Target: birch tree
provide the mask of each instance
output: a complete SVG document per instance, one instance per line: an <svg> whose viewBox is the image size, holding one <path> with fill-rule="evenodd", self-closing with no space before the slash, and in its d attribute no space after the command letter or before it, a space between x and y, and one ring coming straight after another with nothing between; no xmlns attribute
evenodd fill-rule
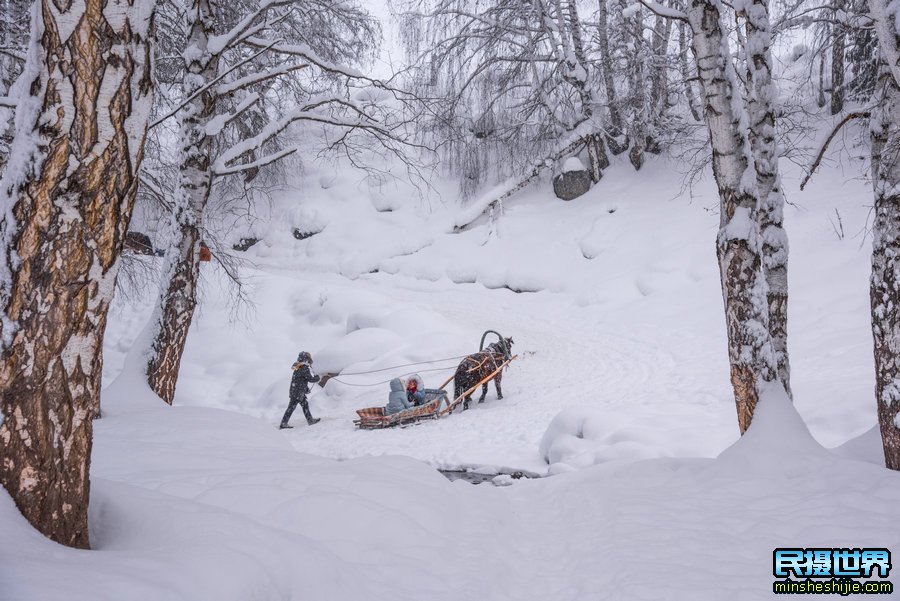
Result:
<svg viewBox="0 0 900 601"><path fill-rule="evenodd" d="M749 95L748 101L749 137L754 164L759 202L759 227L762 245L762 264L767 286L768 325L779 378L790 397L790 365L787 344L788 272L788 240L783 225L784 196L779 174L779 157L776 140L776 103L777 90L773 80L771 52L772 38L767 0L749 0L741 7L746 17L746 59L748 71Z"/></svg>
<svg viewBox="0 0 900 601"><path fill-rule="evenodd" d="M131 215L152 93L151 51L154 2L147 0L92 0L64 3L40 0L32 8L31 41L23 71L10 96L16 104L16 130L13 148L0 188L2 257L0 269L0 480L28 521L55 542L82 548L89 547L87 520L92 423L99 406L102 360L102 339L117 272L117 260Z"/></svg>
<svg viewBox="0 0 900 601"><path fill-rule="evenodd" d="M686 21L692 32L691 44L697 66L712 154L712 171L718 188L720 223L716 246L724 304L731 380L735 397L739 427L742 435L749 427L762 390L768 383L779 382L778 363L770 334L768 292L764 263L764 247L766 239L761 233L761 217L760 178L775 187L777 183L777 168L767 165L772 172L757 173L751 136L755 137L757 146L775 152L769 146L773 128L767 128L766 104L771 98L770 66L765 40L768 30L766 7L751 7L754 39L751 88L755 104L753 110L757 123L751 126L722 19L720 0L690 0L684 13L645 0L644 4L661 15ZM776 157L760 155L772 161Z"/></svg>
<svg viewBox="0 0 900 601"><path fill-rule="evenodd" d="M885 0L870 0L881 57L876 100L871 117L871 166L874 195L874 209L872 271L870 286L876 379L875 391L880 429L884 450L886 467L900 470L900 425L896 419L900 409L900 281L900 46L895 14L889 12Z"/></svg>
<svg viewBox="0 0 900 601"><path fill-rule="evenodd" d="M260 3L240 2L229 5L223 17L208 0L194 0L189 4L183 81L179 95L183 100L159 120L174 116L179 120L180 171L172 209L172 243L166 260L146 373L149 385L166 403L173 403L182 354L197 303L200 244L206 231L206 217L214 183L237 177L250 181L262 170L291 155L303 146L281 143L281 137L293 124L315 124L334 131L332 146L342 148L353 162L354 138L364 136L372 144L401 157L403 141L395 128L391 111L373 100L380 94L392 97L403 93L335 60L360 56L374 45L378 27L366 13L350 3L324 0L302 4L287 0L266 0Z"/></svg>

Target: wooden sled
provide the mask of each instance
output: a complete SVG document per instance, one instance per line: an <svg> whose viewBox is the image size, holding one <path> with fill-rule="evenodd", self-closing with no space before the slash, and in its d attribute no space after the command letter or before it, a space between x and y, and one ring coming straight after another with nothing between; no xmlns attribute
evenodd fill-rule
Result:
<svg viewBox="0 0 900 601"><path fill-rule="evenodd" d="M513 360L517 358L516 354L498 366L494 371L449 403L447 393L444 389L454 377L447 379L439 389L425 389L426 397L425 404L393 414L385 415L383 407L370 407L357 410L359 418L353 422L361 429L378 429L413 423L428 419L436 419L452 412L467 396L471 394L480 386L491 379Z"/></svg>
<svg viewBox="0 0 900 601"><path fill-rule="evenodd" d="M356 410L359 418L353 422L361 429L378 429L416 422L427 419L436 419L440 414L441 409L449 404L447 392L441 389L424 389L426 397L424 404L397 413L385 415L383 407L372 407Z"/></svg>

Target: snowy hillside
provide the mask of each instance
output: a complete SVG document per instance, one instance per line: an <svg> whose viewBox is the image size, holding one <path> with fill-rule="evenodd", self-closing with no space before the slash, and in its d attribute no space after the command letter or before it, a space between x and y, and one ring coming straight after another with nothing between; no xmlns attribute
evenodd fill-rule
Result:
<svg viewBox="0 0 900 601"><path fill-rule="evenodd" d="M576 0L307 0L38 2L1 0L0 42L0 601L756 601L782 593L893 593L891 552L900 553L900 146L900 0L837 2Z"/></svg>
<svg viewBox="0 0 900 601"><path fill-rule="evenodd" d="M721 301L713 248L717 221L711 189L704 184L692 199L678 192L676 167L659 160L640 176L618 165L588 195L564 204L540 187L508 203L491 236L484 221L461 234L448 233L455 210L399 192L393 195L352 183L308 188L274 206L272 219L253 232L264 239L246 253L253 309L242 321L226 325L233 311L226 283L208 272L201 314L192 327L174 409L149 401L133 372L138 358L127 356L149 315L150 302L117 302L106 339L104 418L97 422L92 468L91 541L97 552L62 550L30 530L5 497L0 512L6 533L0 556L1 599L182 600L313 599L721 599L724 592L739 599L769 598L772 548L786 544L890 547L900 541L900 530L885 518L900 498L897 475L857 460L881 461L878 436L865 436L831 454L814 442L788 406L768 398L756 419L769 422L768 435L739 438L726 363ZM867 309L868 242L861 234L867 218L864 185L826 170L803 195L788 185L787 221L792 245L790 335L796 408L819 443L832 448L865 433L875 422ZM386 403L386 379L416 371L432 386L449 377L459 355L474 351L487 328L514 338L515 361L504 376L502 401L491 386L486 403L437 421L383 431L357 431L352 422L357 408ZM312 412L323 421L309 428L298 411L291 431L275 428L286 404L291 363L300 349L312 352L318 371L384 371L335 379L311 396ZM541 480L495 479L502 487L448 481L432 467L555 475ZM299 242L289 232L302 220L320 233ZM838 237L831 223L837 208L846 234ZM60 577L49 581L38 575L48 568ZM437 364L391 367L438 359Z"/></svg>
<svg viewBox="0 0 900 601"><path fill-rule="evenodd" d="M311 395L312 412L324 420L314 428L299 426L285 435L298 450L336 458L398 452L444 467L493 465L542 472L548 468L538 448L547 425L563 409L592 424L584 438L556 451L576 466L613 459L714 456L738 437L728 371L714 239L718 221L713 187L704 182L692 199L679 192L681 178L676 166L659 160L638 174L626 165L617 165L585 196L568 203L556 200L544 186L509 202L493 236L484 222L461 234L448 234L455 209L452 203L426 205L408 190L370 190L351 178L323 190L311 176L309 187L275 206L273 220L253 231L264 239L247 252L254 307L242 322L228 324L232 308L224 281L208 280L201 317L192 326L176 397L177 404L222 408L247 413L276 425L286 405L291 363L300 349L312 352L318 372L360 372L463 355L477 350L482 333L490 328L514 339L513 351L520 355L503 379L504 399L498 403L492 386L485 403L449 419L400 430L359 433L352 424L356 409L386 403L388 378L418 372L434 387L452 375L457 359L339 378ZM868 324L869 241L863 235L868 213L865 184L828 170L801 194L788 173L786 219L791 243L789 336L796 406L818 441L831 448L873 427L871 337ZM111 321L105 358L106 382L112 382L150 310L148 303L138 307L120 302ZM320 233L298 242L290 231L303 223ZM841 240L832 229L837 208L846 234Z"/></svg>

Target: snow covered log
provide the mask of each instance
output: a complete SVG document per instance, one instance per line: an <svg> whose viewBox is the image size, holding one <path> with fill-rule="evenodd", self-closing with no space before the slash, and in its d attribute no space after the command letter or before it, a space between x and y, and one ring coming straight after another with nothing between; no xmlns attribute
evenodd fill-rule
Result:
<svg viewBox="0 0 900 601"><path fill-rule="evenodd" d="M151 0L87 0L62 3L43 0L33 6L31 40L24 72L13 91L17 101L15 141L0 189L2 253L0 272L0 480L28 521L52 540L75 547L89 547L87 520L92 421L99 411L103 335L117 274L117 264L132 212L152 93L152 38L155 3Z"/></svg>
<svg viewBox="0 0 900 601"><path fill-rule="evenodd" d="M531 184L541 173L545 168L567 155L572 153L585 144L585 140L580 137L576 140L567 144L548 158L535 162L525 176L519 179L504 183L489 191L471 204L456 217L453 230L458 232L463 230L483 214L497 207L506 199L511 197Z"/></svg>

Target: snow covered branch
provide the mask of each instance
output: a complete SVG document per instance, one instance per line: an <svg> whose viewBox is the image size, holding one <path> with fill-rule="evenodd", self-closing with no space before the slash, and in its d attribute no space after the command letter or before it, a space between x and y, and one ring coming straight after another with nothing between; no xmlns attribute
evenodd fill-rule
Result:
<svg viewBox="0 0 900 601"><path fill-rule="evenodd" d="M219 75L211 81L202 86L187 98L162 116L158 118L150 124L149 128L154 128L172 117L222 80L235 70L250 62L266 52L271 47L264 47L254 54L237 63Z"/></svg>
<svg viewBox="0 0 900 601"><path fill-rule="evenodd" d="M377 123L359 107L342 99L329 97L315 100L289 113L266 126L259 134L241 141L224 151L214 163L213 172L217 177L260 167L269 164L294 152L296 148L285 151L280 151L246 164L238 165L228 165L242 156L258 150L293 123L300 121L316 122L335 127L367 131L380 136L395 137L386 129ZM316 110L329 105L336 105L346 108L359 115L359 119L353 120L344 119L330 113Z"/></svg>
<svg viewBox="0 0 900 601"><path fill-rule="evenodd" d="M656 15L664 18L687 22L688 21L687 14L683 12L663 5L651 0L638 0L639 3Z"/></svg>
<svg viewBox="0 0 900 601"><path fill-rule="evenodd" d="M256 84L297 71L308 68L310 64L294 64L281 66L267 71L249 74L234 81L225 83L217 87L217 93L224 96L237 90L246 88L252 85Z"/></svg>
<svg viewBox="0 0 900 601"><path fill-rule="evenodd" d="M261 2L257 9L246 16L228 32L224 34L210 38L208 49L213 54L220 54L226 49L240 42L246 36L251 35L251 31L255 33L268 28L272 23L257 23L257 20L271 9L290 4L296 0L269 0Z"/></svg>
<svg viewBox="0 0 900 601"><path fill-rule="evenodd" d="M506 199L514 195L526 187L538 177L543 170L561 158L572 153L585 143L582 139L577 139L554 153L548 157L533 164L531 170L522 178L504 183L487 193L471 204L455 218L453 230L457 232L463 231L466 227L490 209L495 208Z"/></svg>
<svg viewBox="0 0 900 601"><path fill-rule="evenodd" d="M848 114L838 122L832 130L819 150L814 160L808 170L800 185L800 189L802 192L818 168L831 142L841 128L852 120L861 118L866 119L870 117L871 112L853 112Z"/></svg>

